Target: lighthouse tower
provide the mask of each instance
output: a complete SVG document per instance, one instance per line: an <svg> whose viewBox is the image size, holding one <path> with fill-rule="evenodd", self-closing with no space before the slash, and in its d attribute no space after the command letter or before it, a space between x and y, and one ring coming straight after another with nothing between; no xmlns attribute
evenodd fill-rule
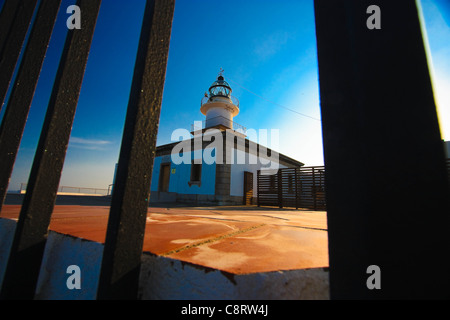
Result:
<svg viewBox="0 0 450 320"><path fill-rule="evenodd" d="M233 122L233 118L239 113L239 102L237 98L231 96L232 90L229 84L225 80L223 76L223 70L221 70L216 81L213 82L209 89L209 94L205 92L205 97L202 99L200 112L207 117L206 118L204 129L215 128L222 130L231 129L242 129L241 127Z"/></svg>

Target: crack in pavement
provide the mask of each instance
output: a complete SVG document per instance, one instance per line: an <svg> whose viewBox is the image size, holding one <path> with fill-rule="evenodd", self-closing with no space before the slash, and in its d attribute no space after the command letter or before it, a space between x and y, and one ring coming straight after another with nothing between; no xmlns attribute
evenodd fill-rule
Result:
<svg viewBox="0 0 450 320"><path fill-rule="evenodd" d="M243 229L221 236L213 238L207 239L203 241L189 245L164 253L160 254L160 256L167 256L184 251L190 249L198 247L205 244L209 244L215 242L240 234L257 229L258 228L265 226L267 224L261 224L259 225L258 225Z"/></svg>

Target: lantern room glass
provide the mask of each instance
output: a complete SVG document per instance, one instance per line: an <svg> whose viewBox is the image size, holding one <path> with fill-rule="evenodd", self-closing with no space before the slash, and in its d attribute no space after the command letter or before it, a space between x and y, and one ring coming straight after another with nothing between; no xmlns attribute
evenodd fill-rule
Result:
<svg viewBox="0 0 450 320"><path fill-rule="evenodd" d="M229 84L224 80L223 76L219 76L217 80L213 83L209 89L210 97L219 96L230 97L231 95L232 90Z"/></svg>

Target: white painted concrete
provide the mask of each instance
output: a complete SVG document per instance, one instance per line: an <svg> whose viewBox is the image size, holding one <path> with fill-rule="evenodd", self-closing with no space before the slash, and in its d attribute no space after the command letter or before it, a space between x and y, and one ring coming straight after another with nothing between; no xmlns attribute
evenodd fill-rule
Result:
<svg viewBox="0 0 450 320"><path fill-rule="evenodd" d="M248 299L261 300L295 300L299 299L324 300L329 299L328 272L322 268L315 269L283 271L240 275L234 275L218 270L203 267L164 257L144 254L140 282L140 299L179 300L244 300Z"/></svg>
<svg viewBox="0 0 450 320"><path fill-rule="evenodd" d="M139 298L144 300L151 299L208 300L215 299L219 300L238 299L329 299L329 293L328 271L322 268L273 272L242 275L234 275L214 269L204 267L164 257L143 253L139 290ZM57 233L51 231L48 237L40 272L35 299L42 300L93 300L96 296L103 249L103 244ZM0 219L0 275L3 274L16 223L14 220ZM67 272L67 268L72 265L80 267L81 288L70 290L67 286L67 280L73 275Z"/></svg>
<svg viewBox="0 0 450 320"><path fill-rule="evenodd" d="M103 244L57 233L50 231L46 245L42 263L36 291L35 299L40 300L94 300L96 296L102 256L103 252ZM69 289L67 285L67 281L72 274L67 272L68 267L74 265L80 267L81 285L80 289Z"/></svg>
<svg viewBox="0 0 450 320"><path fill-rule="evenodd" d="M209 109L206 116L205 128L210 128L215 126L222 125L228 128L233 128L232 122L233 118L231 112L223 106L221 105L217 105L217 106L209 108Z"/></svg>
<svg viewBox="0 0 450 320"><path fill-rule="evenodd" d="M208 120L211 116L208 116L209 111L214 108L218 108L218 107L228 111L230 114L231 118L237 116L239 113L239 108L237 105L233 104L233 102L231 98L220 96L216 96L212 98L208 101L209 102L203 104L200 109L201 113L207 117Z"/></svg>
<svg viewBox="0 0 450 320"><path fill-rule="evenodd" d="M241 150L233 149L234 164L231 167L230 196L243 196L244 175L244 171L253 172L253 194L255 198L257 195L257 171L267 167L267 165L263 165L258 159L258 156L251 154L245 152ZM281 168L285 168L287 167L276 162L275 167ZM269 159L267 160L274 161Z"/></svg>

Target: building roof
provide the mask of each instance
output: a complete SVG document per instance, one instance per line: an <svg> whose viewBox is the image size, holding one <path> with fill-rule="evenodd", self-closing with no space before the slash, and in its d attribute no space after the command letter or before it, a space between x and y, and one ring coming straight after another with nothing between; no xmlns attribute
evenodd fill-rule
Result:
<svg viewBox="0 0 450 320"><path fill-rule="evenodd" d="M281 153L278 153L279 157L279 163L288 167L299 167L304 166L304 163L287 156ZM268 150L264 153L270 157L272 153L276 151L261 145L258 143L245 139L245 150L248 154L252 151L256 151L260 149L260 146ZM180 142L176 142L159 146L157 146L156 153L156 157L166 155L170 155L174 147L182 141L178 141ZM197 144L194 143L194 138L183 141L186 143L191 140L191 151L197 150ZM202 141L202 149L204 149L211 145L212 141ZM234 147L237 148L237 139L234 142ZM223 130L222 134L224 135L227 133Z"/></svg>

